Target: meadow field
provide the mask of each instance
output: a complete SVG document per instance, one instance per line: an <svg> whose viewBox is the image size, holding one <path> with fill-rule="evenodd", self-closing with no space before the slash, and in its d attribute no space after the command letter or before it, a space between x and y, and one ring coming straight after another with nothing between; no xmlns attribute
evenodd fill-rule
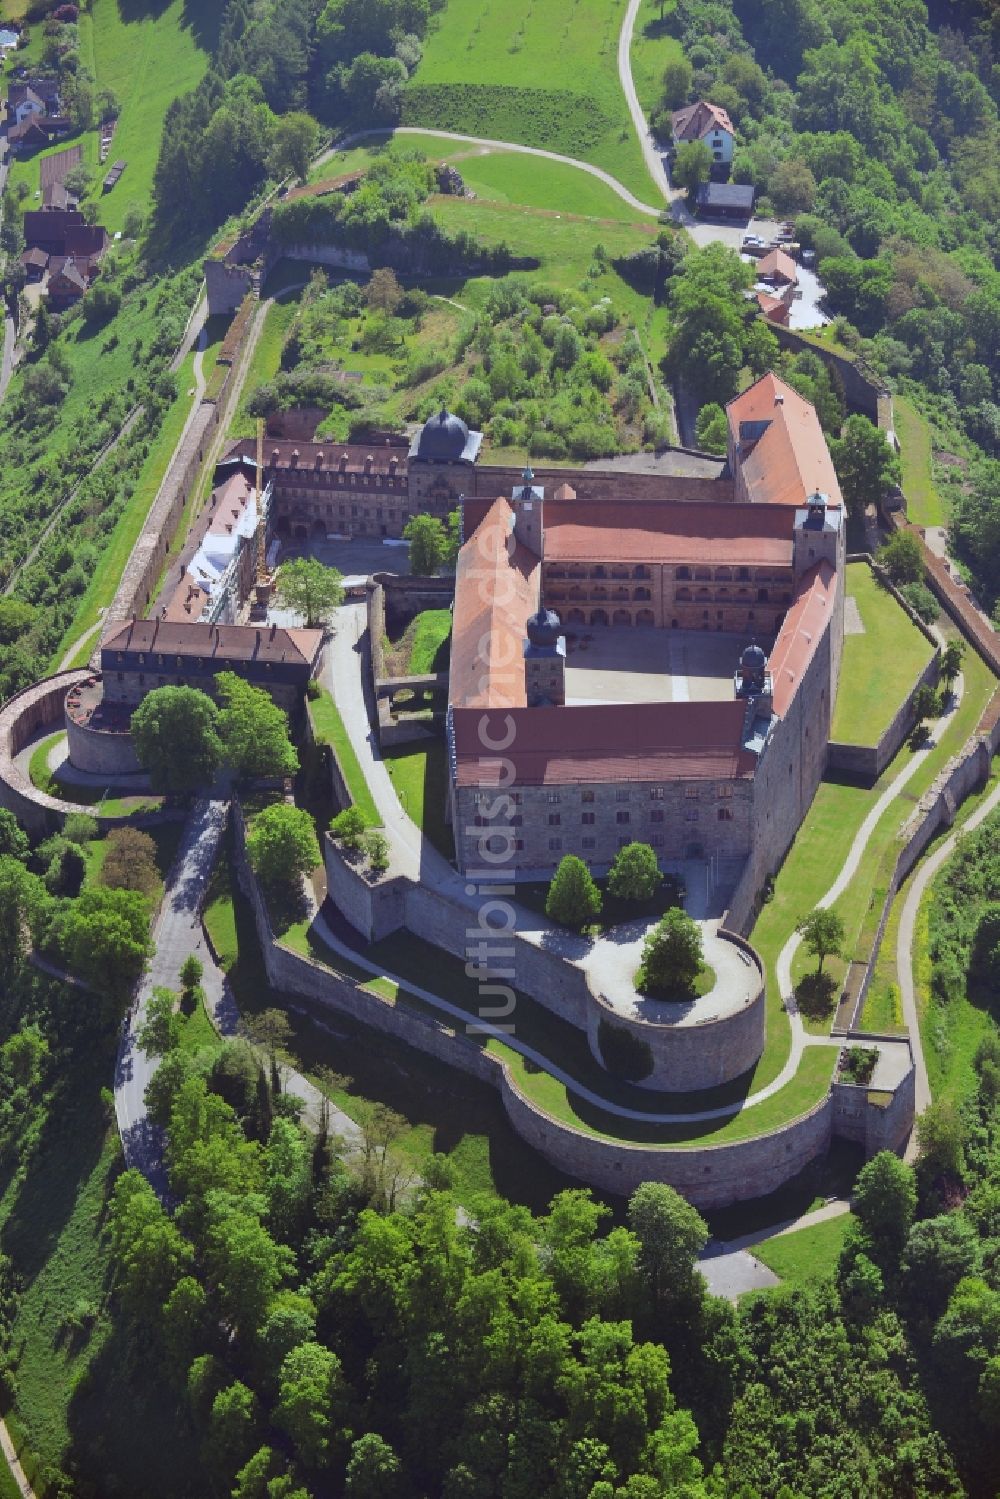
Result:
<svg viewBox="0 0 1000 1499"><path fill-rule="evenodd" d="M627 0L448 0L428 35L424 55L408 87L404 103L404 124L430 125L499 140L519 141L592 162L611 172L637 195L649 194L651 184L617 76L617 47Z"/></svg>
<svg viewBox="0 0 1000 1499"><path fill-rule="evenodd" d="M97 135L91 131L86 138L85 158L97 175L91 197L100 201L100 221L113 233L121 228L128 209L136 204L147 214L165 114L173 99L195 87L206 70L209 53L216 39L221 9L211 0L175 0L163 7L128 7L119 0L93 0L90 14L81 16L81 55L93 68L98 88L110 88L122 106L107 165L121 158L128 163L120 183L107 195L101 194L101 172L97 165Z"/></svg>

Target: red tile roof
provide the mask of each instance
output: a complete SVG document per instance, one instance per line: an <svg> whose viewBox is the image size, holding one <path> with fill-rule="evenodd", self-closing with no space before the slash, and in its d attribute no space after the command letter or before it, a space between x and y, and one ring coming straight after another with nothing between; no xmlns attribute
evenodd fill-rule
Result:
<svg viewBox="0 0 1000 1499"><path fill-rule="evenodd" d="M548 785L750 777L757 758L742 746L745 704L735 700L722 702L574 705L558 708L518 708L489 715L484 737L482 711L456 710L453 718L457 766L456 781L459 786L497 785L508 760L515 767L513 785ZM488 749L488 741L510 741L501 753Z"/></svg>
<svg viewBox="0 0 1000 1499"><path fill-rule="evenodd" d="M770 279L782 280L794 285L797 281L797 271L794 261L787 253L778 248L774 248L759 260L757 267L758 277L763 280Z"/></svg>
<svg viewBox="0 0 1000 1499"><path fill-rule="evenodd" d="M780 297L759 290L756 294L756 300L761 311L769 320L782 325L787 325L789 316L789 305Z"/></svg>
<svg viewBox="0 0 1000 1499"><path fill-rule="evenodd" d="M523 651L526 621L538 606L541 563L535 554L513 540L513 510L508 499L498 498L474 533L461 548L457 562L450 678L450 703L457 708L477 708L525 705L526 697Z"/></svg>
<svg viewBox="0 0 1000 1499"><path fill-rule="evenodd" d="M803 505L808 495L817 491L826 494L831 504L842 505L842 496L824 435L813 406L779 377L770 372L727 405L727 415L733 441L741 452L741 427L747 423L766 423L766 429L751 445L743 441L740 467L748 500L769 505Z"/></svg>
<svg viewBox="0 0 1000 1499"><path fill-rule="evenodd" d="M662 501L619 502L553 501L544 510L545 554L546 562L646 562L684 565L712 562L767 566L790 566L792 559L792 520L786 509L741 503Z"/></svg>
<svg viewBox="0 0 1000 1499"><path fill-rule="evenodd" d="M837 574L830 562L822 561L802 576L794 602L786 615L770 655L769 668L772 677L774 710L781 718L786 714L824 632L828 628L836 598Z"/></svg>
<svg viewBox="0 0 1000 1499"><path fill-rule="evenodd" d="M330 441L294 441L266 436L264 444L264 464L268 471L280 470L310 472L339 472L404 476L407 471L407 449L399 445L390 446L385 443L347 444ZM242 457L252 460L256 457L254 439L243 439L233 444L226 452L226 458Z"/></svg>
<svg viewBox="0 0 1000 1499"><path fill-rule="evenodd" d="M208 623L159 621L142 619L127 623L102 643L102 652L147 652L211 658L213 664L221 669L225 661L268 661L311 666L319 657L324 633L318 629L288 629L264 626L213 625Z"/></svg>
<svg viewBox="0 0 1000 1499"><path fill-rule="evenodd" d="M734 130L726 109L704 100L700 100L693 104L672 113L672 128L675 139L685 141L697 140L719 127L732 135Z"/></svg>

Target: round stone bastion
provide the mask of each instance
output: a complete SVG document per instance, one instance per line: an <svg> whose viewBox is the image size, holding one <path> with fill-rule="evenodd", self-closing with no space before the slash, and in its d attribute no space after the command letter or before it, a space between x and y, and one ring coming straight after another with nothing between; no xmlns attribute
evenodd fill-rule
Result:
<svg viewBox="0 0 1000 1499"><path fill-rule="evenodd" d="M758 1062L765 1039L765 975L761 958L744 938L703 922L704 958L715 972L716 982L710 991L689 1002L670 1002L638 995L631 980L640 961L644 930L632 942L622 938L599 940L585 966L590 999L587 1017L587 1035L594 1058L607 1070L626 1076L605 1053L611 1048L631 1058L628 1080L640 1087L669 1092L688 1092L721 1086L743 1075Z"/></svg>
<svg viewBox="0 0 1000 1499"><path fill-rule="evenodd" d="M125 705L105 703L102 677L98 674L93 674L69 688L65 698L64 711L69 762L76 768L82 771L111 776L134 774L142 770L136 757L130 730L131 708Z"/></svg>

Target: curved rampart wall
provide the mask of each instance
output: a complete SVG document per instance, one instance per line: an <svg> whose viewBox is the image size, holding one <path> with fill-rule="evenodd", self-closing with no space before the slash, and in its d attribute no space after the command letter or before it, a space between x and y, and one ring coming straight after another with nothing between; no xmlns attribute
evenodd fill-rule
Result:
<svg viewBox="0 0 1000 1499"><path fill-rule="evenodd" d="M714 1207L774 1191L827 1149L832 1136L833 1110L830 1095L803 1117L760 1137L721 1145L662 1146L632 1143L586 1132L544 1114L522 1094L507 1063L449 1025L399 1003L392 1004L372 990L282 945L275 937L261 893L244 855L242 814L234 807L237 867L241 884L252 904L268 982L278 991L298 995L346 1014L381 1034L387 1034L498 1089L513 1129L551 1163L566 1174L609 1193L627 1194L643 1181L656 1180L673 1186L698 1207Z"/></svg>
<svg viewBox="0 0 1000 1499"><path fill-rule="evenodd" d="M10 698L0 709L0 804L10 810L31 832L44 832L59 828L69 814L82 813L93 816L102 831L124 825L144 826L181 819L184 812L169 810L151 812L136 816L102 814L95 807L57 799L36 788L15 762L16 757L38 731L44 728L59 729L65 726L64 704L67 692L73 686L83 682L91 675L87 670L79 669L59 673L27 688Z"/></svg>
<svg viewBox="0 0 1000 1499"><path fill-rule="evenodd" d="M720 930L718 937L739 947L747 956L756 977L755 992L742 1009L693 1025L652 1023L620 1014L601 996L591 993L587 1016L587 1031L591 1052L600 1064L606 1067L599 1040L601 1021L627 1032L634 1040L648 1047L653 1066L649 1075L637 1081L639 1087L680 1092L716 1087L740 1077L757 1063L765 1043L765 977L761 962L751 945L738 935Z"/></svg>
<svg viewBox="0 0 1000 1499"><path fill-rule="evenodd" d="M76 768L83 771L111 776L134 775L141 771L130 734L103 731L78 723L68 710L64 713L70 761Z"/></svg>

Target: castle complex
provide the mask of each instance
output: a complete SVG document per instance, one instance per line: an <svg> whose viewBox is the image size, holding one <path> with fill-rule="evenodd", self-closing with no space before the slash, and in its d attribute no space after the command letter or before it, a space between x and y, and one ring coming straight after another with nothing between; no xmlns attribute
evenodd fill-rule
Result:
<svg viewBox="0 0 1000 1499"><path fill-rule="evenodd" d="M732 499L633 499L625 495L599 502L581 499L566 481L550 497L528 469L509 497L465 498L464 539L457 570L448 725L450 804L459 868L470 871L490 862L509 871L547 876L567 852L600 870L631 840L647 841L665 859L724 860L730 873L750 863L755 885L778 866L811 802L824 769L843 640L845 514L832 463L814 408L777 377L766 375L728 407Z"/></svg>

